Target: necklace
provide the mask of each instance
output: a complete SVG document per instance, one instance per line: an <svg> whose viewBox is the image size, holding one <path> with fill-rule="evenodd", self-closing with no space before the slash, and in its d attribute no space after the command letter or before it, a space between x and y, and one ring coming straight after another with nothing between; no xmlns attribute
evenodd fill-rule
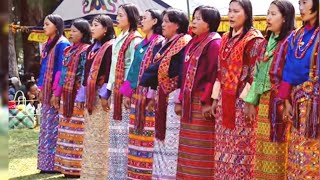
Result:
<svg viewBox="0 0 320 180"><path fill-rule="evenodd" d="M173 40L168 42L161 47L156 54L154 58L153 63L156 63L157 62L165 56L169 51L170 49L171 51L172 46L176 44L174 43L184 35L180 35L178 36L174 39ZM167 43L169 43L172 42L168 48L161 54L160 53L164 47L165 47Z"/></svg>
<svg viewBox="0 0 320 180"><path fill-rule="evenodd" d="M274 56L276 47L277 45L277 43L275 43L272 47L270 51L267 51L267 48L264 48L265 54L264 52L263 61L265 62L269 60L270 58Z"/></svg>
<svg viewBox="0 0 320 180"><path fill-rule="evenodd" d="M223 60L223 61L227 59L230 55L232 51L233 47L235 47L239 42L239 40L238 40L240 36L239 34L238 36L230 38L229 40L228 38L228 42L224 43L226 44L225 47L221 47L224 49L222 49L221 60Z"/></svg>
<svg viewBox="0 0 320 180"><path fill-rule="evenodd" d="M205 38L199 42L193 49L193 45L195 44L191 44L187 50L186 53L185 62L188 62L190 58L197 50L200 46L205 39L206 41L206 38ZM192 47L193 51L190 51Z"/></svg>
<svg viewBox="0 0 320 180"><path fill-rule="evenodd" d="M298 46L295 51L295 56L297 59L301 59L304 58L305 55L310 46L313 44L315 37L319 31L319 27L318 29L317 27L312 36L305 47L303 49L302 47L304 46L305 42L302 41L303 37L305 33L305 32L304 28L303 31L299 38L297 43L298 45ZM300 56L299 54L300 52Z"/></svg>
<svg viewBox="0 0 320 180"><path fill-rule="evenodd" d="M80 46L78 45L76 46L75 46L69 49L68 52L65 53L65 56L63 62L62 62L64 66L68 66L71 60L72 60L72 56L77 52L77 48Z"/></svg>

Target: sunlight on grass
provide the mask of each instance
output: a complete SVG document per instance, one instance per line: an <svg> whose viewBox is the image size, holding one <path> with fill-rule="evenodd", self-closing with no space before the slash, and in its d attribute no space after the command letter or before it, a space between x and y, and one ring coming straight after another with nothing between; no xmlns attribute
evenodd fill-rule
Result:
<svg viewBox="0 0 320 180"><path fill-rule="evenodd" d="M60 179L67 180L67 178L63 178L63 175L39 174L39 170L37 168L37 150L38 140L39 128L35 129L10 130L9 131L9 151L8 155L9 159L9 178L12 180L58 180ZM1 176L0 179L4 179Z"/></svg>

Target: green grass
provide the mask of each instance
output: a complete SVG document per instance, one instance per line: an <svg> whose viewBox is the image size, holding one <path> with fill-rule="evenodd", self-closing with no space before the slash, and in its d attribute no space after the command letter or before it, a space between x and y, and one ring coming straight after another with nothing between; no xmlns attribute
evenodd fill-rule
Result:
<svg viewBox="0 0 320 180"><path fill-rule="evenodd" d="M67 178L63 178L63 175L39 174L39 170L37 168L37 150L38 140L39 128L34 129L9 130L9 151L8 155L9 159L9 176L10 180L63 180L67 180Z"/></svg>

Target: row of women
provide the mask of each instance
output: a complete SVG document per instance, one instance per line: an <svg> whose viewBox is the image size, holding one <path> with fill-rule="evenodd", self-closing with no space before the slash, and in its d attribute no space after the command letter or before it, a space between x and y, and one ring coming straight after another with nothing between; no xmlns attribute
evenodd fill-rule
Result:
<svg viewBox="0 0 320 180"><path fill-rule="evenodd" d="M63 34L63 21L58 15L48 15L44 22L44 30L49 39L42 52L42 66L38 84L41 91L42 108L38 156L38 168L43 173L61 172L67 177L79 177L92 180L117 179L181 179L185 180L226 179L288 179L292 180L305 179L320 179L320 129L319 40L319 0L299 0L299 9L304 26L295 29L295 11L293 6L288 0L274 0L270 5L267 15L267 29L265 37L253 27L252 7L249 0L230 0L228 14L231 30L220 36L217 32L220 21L220 14L216 8L208 6L200 6L194 10L191 26L192 36L188 35L189 22L185 13L177 9L169 9L162 12L152 9L146 10L141 21L141 28L145 37L138 32L139 12L135 4L124 4L119 7L117 18L117 26L122 30L116 39L112 20L106 15L98 15L94 17L90 26L87 21L80 19L73 22L71 29L71 46Z"/></svg>

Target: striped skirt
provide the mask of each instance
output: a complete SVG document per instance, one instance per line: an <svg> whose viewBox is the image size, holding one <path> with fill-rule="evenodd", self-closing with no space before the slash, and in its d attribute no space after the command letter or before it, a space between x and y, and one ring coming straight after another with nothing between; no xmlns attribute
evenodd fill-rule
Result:
<svg viewBox="0 0 320 180"><path fill-rule="evenodd" d="M109 133L109 119L108 112L105 112L102 107L100 101L97 96L96 104L94 106L92 114L90 116L87 110L85 110L84 137L83 149L82 162L81 179L91 180L95 179L96 180L106 180L108 173L107 174L108 166L108 161Z"/></svg>
<svg viewBox="0 0 320 180"><path fill-rule="evenodd" d="M63 115L63 102L61 102L59 114L60 120L59 120L57 145L55 159L55 169L60 172L67 175L73 175L80 176L83 147L84 129L84 109L77 108L75 104L73 111L73 117L68 118Z"/></svg>
<svg viewBox="0 0 320 180"><path fill-rule="evenodd" d="M231 129L227 128L222 125L222 119L221 98L217 110L220 115L216 120L215 129L215 146L214 150L215 154L215 166L214 179L220 180L250 180L254 179L254 168L256 148L256 122L246 122L244 112L244 101L237 99L236 102L236 111L235 128Z"/></svg>
<svg viewBox="0 0 320 180"><path fill-rule="evenodd" d="M257 119L257 137L256 152L256 156L255 179L258 180L282 180L286 179L287 159L288 143L274 142L270 141L270 130L271 126L269 114L270 92L268 92L261 95L260 100L259 109Z"/></svg>
<svg viewBox="0 0 320 180"><path fill-rule="evenodd" d="M164 141L159 140L155 139L154 149L153 164L153 168L152 179L157 180L176 180L177 167L178 149L179 143L180 121L180 117L176 114L174 110L175 104L173 100L176 92L172 92L169 96L168 102L167 115L166 128L166 132Z"/></svg>
<svg viewBox="0 0 320 180"><path fill-rule="evenodd" d="M119 180L126 179L127 177L128 171L128 146L129 124L129 117L130 111L125 109L123 105L122 108L122 120L114 120L113 117L113 107L114 103L112 98L111 109L109 116L110 121L109 122L109 161L107 158L106 160L109 164L108 175L108 179L111 180ZM113 94L111 97L113 98Z"/></svg>
<svg viewBox="0 0 320 180"><path fill-rule="evenodd" d="M135 105L132 103L131 108L129 127L129 134L128 157L128 179L133 179L148 180L152 178L153 155L154 145L155 121L155 116L154 112L148 112L146 109L145 118L145 123L143 131L137 131L135 127L135 123L136 119L135 114Z"/></svg>
<svg viewBox="0 0 320 180"><path fill-rule="evenodd" d="M199 95L194 95L192 99L192 107L191 105L192 115L191 113L192 118L191 122L181 122L181 125L179 143L178 166L177 179L186 180L184 179L193 180L208 180L214 179L214 120L207 120L203 117L202 112L202 107Z"/></svg>
<svg viewBox="0 0 320 180"><path fill-rule="evenodd" d="M307 115L306 111L307 107L307 101L300 103L299 108L299 112L300 110L299 116L300 124L299 129L292 127L289 143L288 166L288 180L296 180L300 179L309 180L320 180L320 139L313 139L305 137L306 123Z"/></svg>
<svg viewBox="0 0 320 180"><path fill-rule="evenodd" d="M43 171L54 171L54 164L56 148L57 139L58 133L59 115L57 110L51 106L49 105L42 105L41 114L39 141L38 150L38 169L42 170Z"/></svg>

